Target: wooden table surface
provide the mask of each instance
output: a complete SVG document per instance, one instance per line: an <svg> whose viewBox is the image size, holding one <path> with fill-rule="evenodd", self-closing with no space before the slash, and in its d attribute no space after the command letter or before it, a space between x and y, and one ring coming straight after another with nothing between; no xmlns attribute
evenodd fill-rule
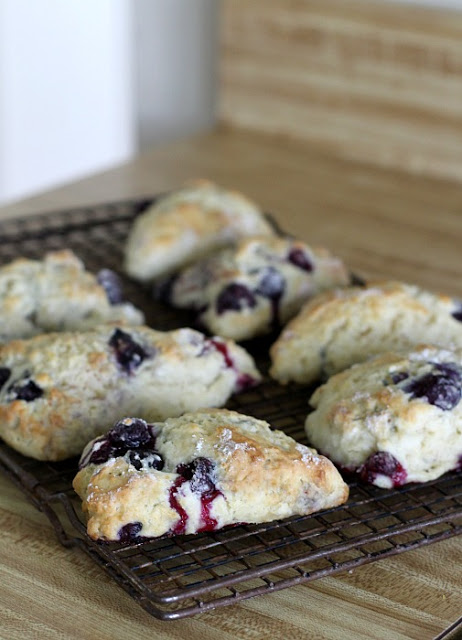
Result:
<svg viewBox="0 0 462 640"><path fill-rule="evenodd" d="M149 616L82 553L60 547L48 522L7 479L0 476L0 640L85 639L111 640L136 638L241 639L410 639L426 640L433 637L460 615L462 608L462 539L458 537L362 567L351 572L260 597L190 619L174 622L160 622ZM208 177L238 189L257 199L267 210L273 211L284 228L313 244L324 244L344 258L354 271L369 276L390 276L462 296L461 259L462 227L462 185L374 168L329 157L323 150L258 134L222 131L166 146L121 167L1 209L0 218L11 217L154 193L177 186L190 177Z"/></svg>

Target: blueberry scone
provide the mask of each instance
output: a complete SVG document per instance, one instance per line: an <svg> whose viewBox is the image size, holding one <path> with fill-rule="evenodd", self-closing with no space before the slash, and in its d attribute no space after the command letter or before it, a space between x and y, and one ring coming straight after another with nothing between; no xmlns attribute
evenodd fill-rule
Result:
<svg viewBox="0 0 462 640"><path fill-rule="evenodd" d="M144 327L118 328L102 326L84 333L55 333L12 342L0 347L0 436L11 446L23 454L42 460L59 460L81 453L83 446L101 432L101 425L113 422L124 415L135 413L147 420L160 420L202 407L222 406L231 394L256 384L261 379L252 358L245 350L231 342L216 338L207 339L203 334L187 328L163 333Z"/></svg>
<svg viewBox="0 0 462 640"><path fill-rule="evenodd" d="M181 271L170 283L164 294L166 301L177 307L197 310L199 322L211 332L236 340L248 339L276 328L285 323L299 311L304 302L320 291L337 286L346 286L351 279L341 260L333 256L326 249L312 249L303 242L275 236L244 238L234 247L224 249Z"/></svg>
<svg viewBox="0 0 462 640"><path fill-rule="evenodd" d="M309 301L300 312L286 327L271 349L272 368L270 374L283 384L291 380L302 383L309 383L331 375L379 353L410 348L420 343L427 343L449 348L462 346L462 304L448 296L431 293L416 286L399 282L389 281L369 284L365 287L351 287L325 292Z"/></svg>
<svg viewBox="0 0 462 640"><path fill-rule="evenodd" d="M96 276L85 270L83 263L69 249L46 254L42 260L18 259L0 268L0 343L15 338L25 338L46 332L72 330L84 330L109 321L131 325L143 324L144 319L142 313L131 304L123 301L120 281L115 273L107 269L102 269Z"/></svg>
<svg viewBox="0 0 462 640"><path fill-rule="evenodd" d="M310 403L314 410L307 418L305 427L309 442L336 463L349 470L358 472L363 480L384 488L389 488L411 482L423 482L433 480L448 471L456 468L462 463L462 350L452 351L431 346L419 346L409 352L381 354L366 362L356 365L334 376L324 385L318 388L311 398Z"/></svg>
<svg viewBox="0 0 462 640"><path fill-rule="evenodd" d="M105 435L91 442L84 451L73 485L83 502L83 509L88 519L88 533L94 539L126 542L137 538L196 533L216 530L235 523L257 523L307 514L344 503L348 496L348 488L331 462L279 431L271 430L268 423L236 412L215 409L190 413L158 423L150 424L136 418L127 418L119 422Z"/></svg>
<svg viewBox="0 0 462 640"><path fill-rule="evenodd" d="M125 254L125 270L132 277L141 281L148 281L173 271L199 258L213 250L233 243L242 237L257 234L268 235L273 233L273 229L256 205L237 192L225 190L210 182L204 180L195 182L160 199L136 219L128 237Z"/></svg>

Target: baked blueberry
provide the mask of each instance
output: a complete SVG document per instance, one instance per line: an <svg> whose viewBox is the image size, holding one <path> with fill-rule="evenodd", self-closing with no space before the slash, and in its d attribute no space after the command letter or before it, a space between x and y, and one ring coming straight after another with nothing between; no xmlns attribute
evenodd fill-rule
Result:
<svg viewBox="0 0 462 640"><path fill-rule="evenodd" d="M441 365L436 366L438 373L428 373L412 381L402 389L416 398L425 398L429 403L446 411L453 409L459 402L461 398L461 379L459 374L455 368L445 363Z"/></svg>
<svg viewBox="0 0 462 640"><path fill-rule="evenodd" d="M272 299L279 298L283 295L285 287L285 279L277 269L272 266L265 268L256 292L265 297Z"/></svg>
<svg viewBox="0 0 462 640"><path fill-rule="evenodd" d="M11 370L9 368L5 367L0 367L0 389L3 387L9 378L11 374Z"/></svg>
<svg viewBox="0 0 462 640"><path fill-rule="evenodd" d="M214 480L215 472L215 468L213 463L210 459L203 457L198 457L188 464L182 464L177 467L177 472L185 479L190 481L191 490L196 493L207 494L216 491L216 488Z"/></svg>
<svg viewBox="0 0 462 640"><path fill-rule="evenodd" d="M254 294L244 285L237 283L232 283L223 289L216 299L216 312L220 315L227 311L239 311L245 308L254 308L256 305L256 300Z"/></svg>
<svg viewBox="0 0 462 640"><path fill-rule="evenodd" d="M364 481L373 484L379 474L390 478L395 487L405 484L407 476L405 469L393 455L387 452L379 451L369 456L359 470L361 478Z"/></svg>
<svg viewBox="0 0 462 640"><path fill-rule="evenodd" d="M120 528L118 535L119 541L125 543L133 542L139 540L141 537L138 535L142 529L142 522L132 522L134 523L129 523Z"/></svg>
<svg viewBox="0 0 462 640"><path fill-rule="evenodd" d="M164 466L164 461L161 455L157 451L143 450L129 450L127 454L129 462L138 470L145 468L160 470L162 470Z"/></svg>
<svg viewBox="0 0 462 640"><path fill-rule="evenodd" d="M288 258L289 262L302 269L309 272L313 271L313 265L305 252L301 249L297 248L293 248L289 253Z"/></svg>
<svg viewBox="0 0 462 640"><path fill-rule="evenodd" d="M120 367L128 373L133 373L135 369L139 367L143 361L148 355L141 345L135 342L129 334L119 329L116 329L111 337L108 344L114 349L117 361Z"/></svg>
<svg viewBox="0 0 462 640"><path fill-rule="evenodd" d="M119 276L113 271L109 269L101 269L97 275L97 281L104 289L111 305L119 304L123 302L122 285Z"/></svg>
<svg viewBox="0 0 462 640"><path fill-rule="evenodd" d="M125 447L125 449L134 448L138 448L149 443L154 444L155 440L152 435L149 425L143 420L136 418L134 418L129 421L119 421L108 433L106 437L111 442L113 447Z"/></svg>
<svg viewBox="0 0 462 640"><path fill-rule="evenodd" d="M396 372L391 375L391 379L394 384L397 384L408 378L409 378L409 374L406 372L402 371L400 372Z"/></svg>
<svg viewBox="0 0 462 640"><path fill-rule="evenodd" d="M15 399L30 402L42 396L45 392L32 380L28 380L26 381L19 381L13 384L8 387L8 392L12 394Z"/></svg>
<svg viewBox="0 0 462 640"><path fill-rule="evenodd" d="M128 454L128 459L138 470L145 466L156 469L162 469L164 465L162 457L155 449L156 439L152 432L150 425L140 419L134 419L119 421L105 436L95 440L89 456L85 456L81 461L80 469L90 464L102 464L111 458L122 457Z"/></svg>

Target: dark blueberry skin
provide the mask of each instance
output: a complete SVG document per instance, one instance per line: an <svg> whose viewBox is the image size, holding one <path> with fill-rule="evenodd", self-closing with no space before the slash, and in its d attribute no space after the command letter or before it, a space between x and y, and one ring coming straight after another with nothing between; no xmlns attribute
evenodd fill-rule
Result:
<svg viewBox="0 0 462 640"><path fill-rule="evenodd" d="M457 321L462 322L462 302L459 302L459 308L451 314Z"/></svg>
<svg viewBox="0 0 462 640"><path fill-rule="evenodd" d="M288 258L289 262L302 269L308 272L313 271L313 265L304 251L301 249L293 248L289 253Z"/></svg>
<svg viewBox="0 0 462 640"><path fill-rule="evenodd" d="M128 456L130 464L136 468L134 469L141 470L143 467L143 460L146 460L146 458L150 457L149 464L150 469L162 470L164 466L164 461L162 457L159 453L155 452L143 451L137 450L135 451L129 451Z"/></svg>
<svg viewBox="0 0 462 640"><path fill-rule="evenodd" d="M33 380L29 380L26 382L19 381L13 384L8 387L8 392L14 395L15 399L22 400L28 402L30 402L42 396L44 392Z"/></svg>
<svg viewBox="0 0 462 640"><path fill-rule="evenodd" d="M99 447L91 453L89 457L81 463L81 469L89 464L103 464L110 458L124 457L128 452L128 457L131 464L139 471L143 465L141 461L150 456L149 467L160 470L164 467L164 462L162 457L155 449L156 439L150 427L145 421L138 419L132 419L131 424L124 424L123 421L118 422L107 434L96 441L97 443L101 443Z"/></svg>
<svg viewBox="0 0 462 640"><path fill-rule="evenodd" d="M9 368L5 367L0 367L0 389L5 385L11 374L11 370Z"/></svg>
<svg viewBox="0 0 462 640"><path fill-rule="evenodd" d="M141 539L142 537L138 535L142 529L142 522L132 522L134 523L129 523L120 528L118 534L119 541L124 543L135 542Z"/></svg>
<svg viewBox="0 0 462 640"><path fill-rule="evenodd" d="M132 419L130 424L126 424L122 421L120 421L110 430L106 436L107 439L111 440L113 446L127 449L134 448L138 448L153 443L153 437L150 429L148 425L144 420L138 419Z"/></svg>
<svg viewBox="0 0 462 640"><path fill-rule="evenodd" d="M223 313L227 311L239 311L244 308L252 308L256 306L256 300L254 294L244 285L236 283L232 283L222 290L217 299L215 305L217 314L221 315Z"/></svg>
<svg viewBox="0 0 462 640"><path fill-rule="evenodd" d="M421 377L412 381L402 388L404 391L411 394L415 398L425 398L429 403L446 411L453 409L461 401L461 377L457 366L450 363L435 364L436 373L428 373Z"/></svg>
<svg viewBox="0 0 462 640"><path fill-rule="evenodd" d="M256 293L268 298L273 299L279 298L283 295L285 287L285 279L278 270L270 266L265 269L257 289Z"/></svg>
<svg viewBox="0 0 462 640"><path fill-rule="evenodd" d="M121 282L119 277L116 273L109 269L101 269L97 275L97 282L104 288L107 297L111 305L119 304L123 302L123 298Z"/></svg>
<svg viewBox="0 0 462 640"><path fill-rule="evenodd" d="M400 486L406 482L407 474L404 468L394 456L387 452L379 451L369 456L365 463L361 467L359 471L361 479L365 482L373 483L378 475L383 475L388 477L392 480L394 488Z"/></svg>
<svg viewBox="0 0 462 640"><path fill-rule="evenodd" d="M397 384L408 378L409 378L409 374L405 372L396 372L391 375L392 383Z"/></svg>
<svg viewBox="0 0 462 640"><path fill-rule="evenodd" d="M174 275L168 276L154 283L152 287L152 294L154 299L167 304L171 304L171 296L174 284L178 277L175 273Z"/></svg>
<svg viewBox="0 0 462 640"><path fill-rule="evenodd" d="M137 343L133 340L129 334L119 329L116 329L111 337L108 344L114 349L117 361L120 366L126 373L130 374L134 372L148 355L146 351Z"/></svg>
<svg viewBox="0 0 462 640"><path fill-rule="evenodd" d="M204 495L211 494L217 491L214 480L215 468L214 464L210 459L203 457L198 457L188 464L182 464L177 467L176 471L185 479L190 481L190 486L192 491Z"/></svg>

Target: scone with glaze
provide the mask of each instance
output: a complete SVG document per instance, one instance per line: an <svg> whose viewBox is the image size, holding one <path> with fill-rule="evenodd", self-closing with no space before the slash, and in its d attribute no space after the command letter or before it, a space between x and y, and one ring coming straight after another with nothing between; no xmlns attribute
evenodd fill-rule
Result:
<svg viewBox="0 0 462 640"><path fill-rule="evenodd" d="M333 256L326 249L313 249L301 241L275 236L244 238L234 247L224 249L181 271L171 282L164 294L164 300L176 307L197 310L199 322L211 332L236 340L245 340L278 328L296 314L307 300L319 292L333 287L346 286L350 281L349 275L341 260Z"/></svg>
<svg viewBox="0 0 462 640"><path fill-rule="evenodd" d="M16 338L26 338L46 332L73 330L85 330L103 323L112 322L133 325L143 324L144 319L143 314L131 304L123 300L121 285L117 275L108 269L103 269L96 275L86 271L80 259L70 249L47 253L41 261L22 258L0 267L0 343Z"/></svg>
<svg viewBox="0 0 462 640"><path fill-rule="evenodd" d="M259 207L239 193L223 189L211 182L203 180L192 183L161 198L136 219L128 237L125 253L125 270L133 278L145 282L174 271L216 249L234 243L241 237L252 235L269 235L273 233L273 229L263 215Z"/></svg>
<svg viewBox="0 0 462 640"><path fill-rule="evenodd" d="M301 383L310 383L329 376L379 353L410 348L421 343L427 343L449 348L462 348L462 304L448 296L435 294L413 285L391 281L371 283L364 287L350 287L326 292L317 296L307 303L296 317L287 325L270 350L272 362L271 375L282 384L292 380Z"/></svg>
<svg viewBox="0 0 462 640"><path fill-rule="evenodd" d="M462 461L462 350L452 351L430 346L420 346L409 352L382 354L366 362L356 365L334 376L324 385L318 388L309 401L314 410L307 418L305 427L309 442L336 463L348 470L358 472L363 480L384 488L389 488L411 482L426 482L460 466Z"/></svg>
<svg viewBox="0 0 462 640"><path fill-rule="evenodd" d="M83 510L88 520L87 531L93 539L125 542L143 538L213 531L235 523L257 523L310 513L339 505L348 498L348 488L331 462L279 431L271 430L268 423L239 413L225 410L204 410L169 419L162 423L149 424L137 418L127 418L119 422L104 436L90 443L85 449L80 462L80 470L74 480L73 486L83 502Z"/></svg>
<svg viewBox="0 0 462 640"><path fill-rule="evenodd" d="M84 333L55 333L12 342L0 347L0 436L11 446L25 455L42 460L60 460L80 453L87 442L101 433L105 426L124 415L135 413L147 420L160 420L202 407L222 406L231 394L256 384L260 379L253 360L246 351L232 342L216 338L209 339L199 332L187 328L164 333L144 327L118 328L103 326Z"/></svg>

